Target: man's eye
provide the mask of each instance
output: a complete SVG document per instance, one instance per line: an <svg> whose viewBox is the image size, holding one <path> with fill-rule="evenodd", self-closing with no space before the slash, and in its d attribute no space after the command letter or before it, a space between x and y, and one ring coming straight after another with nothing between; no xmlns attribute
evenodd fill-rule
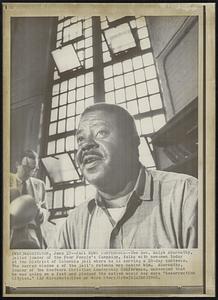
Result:
<svg viewBox="0 0 218 300"><path fill-rule="evenodd" d="M99 138L104 138L105 137L110 133L106 130L101 130L97 132L96 137Z"/></svg>
<svg viewBox="0 0 218 300"><path fill-rule="evenodd" d="M80 136L78 137L77 138L77 142L79 143L83 141L84 139L84 137Z"/></svg>

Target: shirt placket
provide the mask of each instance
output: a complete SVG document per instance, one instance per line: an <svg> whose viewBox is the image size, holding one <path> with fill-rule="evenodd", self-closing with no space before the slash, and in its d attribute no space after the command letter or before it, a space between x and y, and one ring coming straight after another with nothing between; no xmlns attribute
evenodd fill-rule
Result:
<svg viewBox="0 0 218 300"><path fill-rule="evenodd" d="M125 238L123 235L123 226L125 226L125 224L124 224L131 216L137 208L140 203L140 199L137 198L135 194L135 192L131 195L129 200L125 211L121 218L115 225L111 233L110 240L110 248L123 248L123 239Z"/></svg>

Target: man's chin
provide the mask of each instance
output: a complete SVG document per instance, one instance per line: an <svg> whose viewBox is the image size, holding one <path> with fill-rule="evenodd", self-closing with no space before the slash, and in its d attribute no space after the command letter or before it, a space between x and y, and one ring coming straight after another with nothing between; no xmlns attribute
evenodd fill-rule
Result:
<svg viewBox="0 0 218 300"><path fill-rule="evenodd" d="M102 173L102 170L97 169L93 170L95 169L87 169L89 170L84 170L83 173L84 176L87 181L91 184L97 187L102 185L102 182L104 182L104 179L105 175L103 171Z"/></svg>

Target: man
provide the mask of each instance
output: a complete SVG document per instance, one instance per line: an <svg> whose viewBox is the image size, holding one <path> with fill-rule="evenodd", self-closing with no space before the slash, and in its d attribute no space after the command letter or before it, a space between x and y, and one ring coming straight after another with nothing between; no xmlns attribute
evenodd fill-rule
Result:
<svg viewBox="0 0 218 300"><path fill-rule="evenodd" d="M44 215L46 211L45 200L45 187L44 182L36 178L32 177L38 169L38 155L32 150L26 150L21 156L20 160L16 163L17 169L16 174L10 174L10 214L11 236L11 240L10 245L12 249L39 248L43 248L43 240L40 226L44 219Z"/></svg>
<svg viewBox="0 0 218 300"><path fill-rule="evenodd" d="M95 186L97 191L95 199L85 203L74 209L65 222L60 230L57 242L57 248L193 248L197 247L197 179L186 175L153 170L149 172L139 161L138 146L140 142L133 119L126 110L115 105L100 103L87 108L82 114L77 133L78 148L77 157L78 164L86 180L91 184Z"/></svg>

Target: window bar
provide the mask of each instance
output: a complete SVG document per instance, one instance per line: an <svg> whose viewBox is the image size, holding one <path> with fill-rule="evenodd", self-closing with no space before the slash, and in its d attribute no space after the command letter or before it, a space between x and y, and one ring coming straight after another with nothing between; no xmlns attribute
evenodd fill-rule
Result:
<svg viewBox="0 0 218 300"><path fill-rule="evenodd" d="M94 88L95 102L105 102L104 83L104 79L103 81L104 76L103 71L103 60L101 34L101 24L100 17L96 16L92 18L93 22L93 52L94 80Z"/></svg>

